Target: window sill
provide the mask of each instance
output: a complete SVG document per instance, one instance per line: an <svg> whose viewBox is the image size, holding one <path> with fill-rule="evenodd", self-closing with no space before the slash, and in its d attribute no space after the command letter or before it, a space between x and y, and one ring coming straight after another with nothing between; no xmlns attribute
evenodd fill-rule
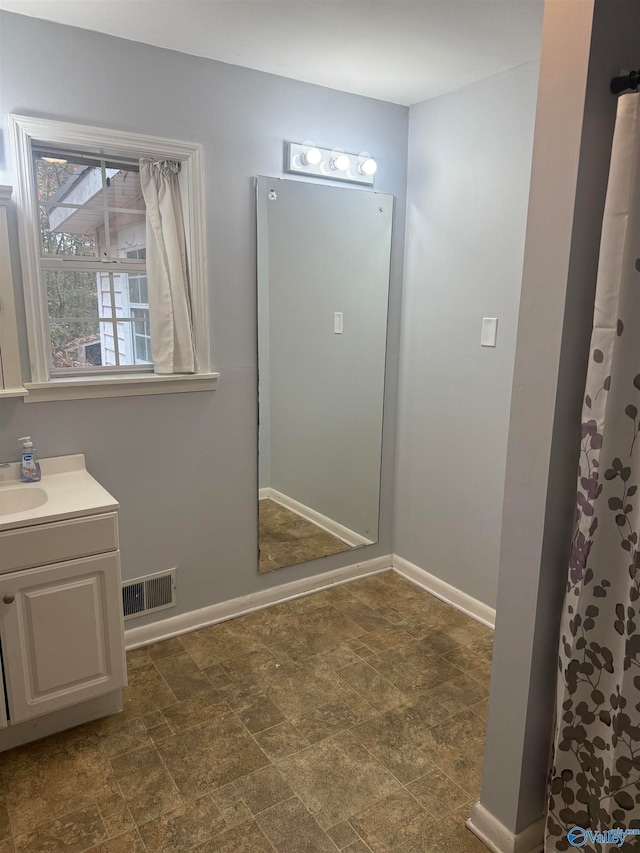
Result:
<svg viewBox="0 0 640 853"><path fill-rule="evenodd" d="M25 383L26 394L24 401L28 403L113 397L208 391L215 391L220 373L204 373L202 374L177 374L173 375L137 374L102 377L79 377L55 379L42 383Z"/></svg>
<svg viewBox="0 0 640 853"><path fill-rule="evenodd" d="M0 388L0 398L11 398L24 397L28 396L28 392L26 388L22 387L13 387L11 388Z"/></svg>

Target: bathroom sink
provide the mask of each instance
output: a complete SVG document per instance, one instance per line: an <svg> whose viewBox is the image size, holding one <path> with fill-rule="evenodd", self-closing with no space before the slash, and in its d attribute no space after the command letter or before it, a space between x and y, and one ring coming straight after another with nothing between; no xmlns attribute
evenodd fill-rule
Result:
<svg viewBox="0 0 640 853"><path fill-rule="evenodd" d="M4 488L0 490L0 516L24 512L42 506L48 499L47 493L41 488L34 486L25 485L11 488Z"/></svg>
<svg viewBox="0 0 640 853"><path fill-rule="evenodd" d="M5 531L116 511L119 503L87 472L83 453L73 455L40 459L42 479L37 483L23 483L20 478L21 472L21 462L0 463L0 553L3 548L3 536Z"/></svg>

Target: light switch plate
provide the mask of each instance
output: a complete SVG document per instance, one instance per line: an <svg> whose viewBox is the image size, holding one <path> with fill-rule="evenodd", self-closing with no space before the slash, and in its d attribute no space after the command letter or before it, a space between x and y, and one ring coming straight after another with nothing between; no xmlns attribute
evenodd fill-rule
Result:
<svg viewBox="0 0 640 853"><path fill-rule="evenodd" d="M343 312L334 312L334 334L343 334Z"/></svg>
<svg viewBox="0 0 640 853"><path fill-rule="evenodd" d="M485 317L482 321L481 346L488 347L494 347L496 346L498 318Z"/></svg>

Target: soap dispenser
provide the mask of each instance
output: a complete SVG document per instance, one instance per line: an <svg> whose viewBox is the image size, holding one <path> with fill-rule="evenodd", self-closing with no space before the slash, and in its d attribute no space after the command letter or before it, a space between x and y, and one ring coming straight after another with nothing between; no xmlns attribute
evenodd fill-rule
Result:
<svg viewBox="0 0 640 853"><path fill-rule="evenodd" d="M30 435L19 439L23 444L21 467L21 480L24 482L38 482L41 478L41 472L39 463L35 460L35 450Z"/></svg>

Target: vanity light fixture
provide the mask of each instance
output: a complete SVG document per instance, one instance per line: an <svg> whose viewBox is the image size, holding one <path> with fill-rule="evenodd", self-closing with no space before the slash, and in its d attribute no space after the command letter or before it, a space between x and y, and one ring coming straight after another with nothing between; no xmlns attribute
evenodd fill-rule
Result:
<svg viewBox="0 0 640 853"><path fill-rule="evenodd" d="M310 141L302 143L285 142L285 168L286 172L301 174L333 180L345 181L373 186L377 164L367 151L359 154L347 153L338 148L330 149L321 148Z"/></svg>

